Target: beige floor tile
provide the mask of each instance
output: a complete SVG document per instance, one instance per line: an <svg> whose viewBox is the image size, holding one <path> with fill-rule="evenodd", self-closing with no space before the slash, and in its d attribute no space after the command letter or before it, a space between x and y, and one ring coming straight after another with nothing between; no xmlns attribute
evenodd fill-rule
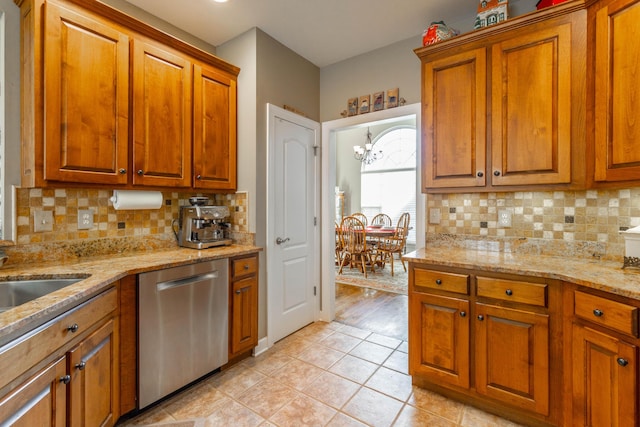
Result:
<svg viewBox="0 0 640 427"><path fill-rule="evenodd" d="M202 383L192 389L190 393L177 395L177 399L172 399L164 408L171 416L177 420L181 420L202 417L206 417L216 410L221 405L231 401L225 394L205 383Z"/></svg>
<svg viewBox="0 0 640 427"><path fill-rule="evenodd" d="M328 369L330 372L334 373L360 384L364 384L377 369L379 366L373 363L348 355L347 355Z"/></svg>
<svg viewBox="0 0 640 427"><path fill-rule="evenodd" d="M295 333L294 336L300 337L308 339L312 341L318 341L330 335L335 332L335 328L331 327L329 323L325 322L315 322L300 330Z"/></svg>
<svg viewBox="0 0 640 427"><path fill-rule="evenodd" d="M268 418L286 404L291 401L299 395L294 389L272 378L268 378L254 386L238 397L238 401L265 418Z"/></svg>
<svg viewBox="0 0 640 427"><path fill-rule="evenodd" d="M320 343L326 346L342 352L347 353L357 346L363 340L337 331L320 341Z"/></svg>
<svg viewBox="0 0 640 427"><path fill-rule="evenodd" d="M139 426L163 422L170 421L176 421L170 415L162 406L158 406L147 410L133 419L125 421L122 425L122 427Z"/></svg>
<svg viewBox="0 0 640 427"><path fill-rule="evenodd" d="M345 334L356 337L356 338L363 339L367 338L372 333L369 331L367 331L347 325L343 325L338 331Z"/></svg>
<svg viewBox="0 0 640 427"><path fill-rule="evenodd" d="M353 382L334 374L325 371L306 388L303 391L307 394L322 402L335 408L339 409L358 391L361 386Z"/></svg>
<svg viewBox="0 0 640 427"><path fill-rule="evenodd" d="M266 375L253 369L247 367L243 365L237 365L227 371L223 371L208 378L206 382L216 389L229 395L234 397L238 396L251 387L266 378Z"/></svg>
<svg viewBox="0 0 640 427"><path fill-rule="evenodd" d="M282 352L277 352L269 350L257 357L251 357L242 362L244 364L266 375L269 375L285 366L287 364L294 360L292 357Z"/></svg>
<svg viewBox="0 0 640 427"><path fill-rule="evenodd" d="M408 354L397 350L391 354L383 364L383 366L408 375Z"/></svg>
<svg viewBox="0 0 640 427"><path fill-rule="evenodd" d="M401 340L389 337L374 333L373 333L367 337L366 340L389 348L396 349L402 342Z"/></svg>
<svg viewBox="0 0 640 427"><path fill-rule="evenodd" d="M360 422L351 417L348 416L342 413L338 413L327 425L326 427L366 427L366 424Z"/></svg>
<svg viewBox="0 0 640 427"><path fill-rule="evenodd" d="M457 424L433 414L416 408L409 405L405 405L393 426L396 427L414 427L418 426L441 427L457 427Z"/></svg>
<svg viewBox="0 0 640 427"><path fill-rule="evenodd" d="M461 421L463 412L465 408L464 404L448 399L445 397L436 393L414 386L413 391L407 402L412 406L430 412L457 423Z"/></svg>
<svg viewBox="0 0 640 427"><path fill-rule="evenodd" d="M273 415L270 420L279 426L286 427L323 426L327 424L332 417L336 414L336 410L308 396L301 395L287 404Z"/></svg>
<svg viewBox="0 0 640 427"><path fill-rule="evenodd" d="M520 425L497 416L469 406L465 406L464 409L462 419L460 425L464 427L519 427Z"/></svg>
<svg viewBox="0 0 640 427"><path fill-rule="evenodd" d="M381 364L390 356L393 351L394 350L371 342L364 341L361 343L348 353L351 355L369 361L376 364Z"/></svg>
<svg viewBox="0 0 640 427"><path fill-rule="evenodd" d="M376 391L363 387L356 394L343 408L342 412L370 425L375 427L390 426L403 406L403 403Z"/></svg>
<svg viewBox="0 0 640 427"><path fill-rule="evenodd" d="M343 357L344 357L346 353L338 351L320 344L315 344L310 346L297 356L297 358L323 369L327 369Z"/></svg>
<svg viewBox="0 0 640 427"><path fill-rule="evenodd" d="M227 404L226 404L210 415L206 420L206 427L235 426L251 427L260 425L265 420L262 417L240 404L234 401L231 401Z"/></svg>
<svg viewBox="0 0 640 427"><path fill-rule="evenodd" d="M324 371L316 366L301 360L296 359L291 362L272 374L271 378L298 390L303 390L319 376Z"/></svg>
<svg viewBox="0 0 640 427"><path fill-rule="evenodd" d="M411 394L412 390L411 377L407 375L381 366L365 384L365 386L373 389L403 402L407 400Z"/></svg>
<svg viewBox="0 0 640 427"><path fill-rule="evenodd" d="M273 350L288 355L292 356L296 356L302 352L314 342L305 338L292 335L285 338L277 343L273 346Z"/></svg>

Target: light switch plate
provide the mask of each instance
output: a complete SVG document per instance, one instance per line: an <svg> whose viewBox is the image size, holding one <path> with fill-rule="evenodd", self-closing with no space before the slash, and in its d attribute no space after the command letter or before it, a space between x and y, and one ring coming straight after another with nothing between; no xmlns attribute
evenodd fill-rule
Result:
<svg viewBox="0 0 640 427"><path fill-rule="evenodd" d="M34 213L34 232L42 232L53 231L53 211L37 210Z"/></svg>
<svg viewBox="0 0 640 427"><path fill-rule="evenodd" d="M93 220L93 211L90 209L83 210L79 209L78 212L78 230L92 229L94 225Z"/></svg>
<svg viewBox="0 0 640 427"><path fill-rule="evenodd" d="M441 214L440 209L436 208L430 208L429 213L429 223L432 224L440 224L441 218Z"/></svg>
<svg viewBox="0 0 640 427"><path fill-rule="evenodd" d="M503 209L498 211L498 226L504 228L508 228L512 226L512 212L506 209Z"/></svg>

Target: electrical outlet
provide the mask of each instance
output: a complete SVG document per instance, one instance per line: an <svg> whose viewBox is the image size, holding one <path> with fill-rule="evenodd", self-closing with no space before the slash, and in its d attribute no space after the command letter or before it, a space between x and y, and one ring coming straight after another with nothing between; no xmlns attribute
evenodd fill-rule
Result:
<svg viewBox="0 0 640 427"><path fill-rule="evenodd" d="M512 212L508 210L504 209L505 210L499 210L498 213L498 226L503 228L507 228L512 226Z"/></svg>
<svg viewBox="0 0 640 427"><path fill-rule="evenodd" d="M34 232L40 232L53 231L53 211L37 210L34 213Z"/></svg>
<svg viewBox="0 0 640 427"><path fill-rule="evenodd" d="M436 208L431 208L429 211L429 223L432 224L440 224L441 218L441 213L440 209Z"/></svg>
<svg viewBox="0 0 640 427"><path fill-rule="evenodd" d="M82 210L78 209L78 222L77 226L78 230L92 229L94 224L93 221L93 211L90 209Z"/></svg>

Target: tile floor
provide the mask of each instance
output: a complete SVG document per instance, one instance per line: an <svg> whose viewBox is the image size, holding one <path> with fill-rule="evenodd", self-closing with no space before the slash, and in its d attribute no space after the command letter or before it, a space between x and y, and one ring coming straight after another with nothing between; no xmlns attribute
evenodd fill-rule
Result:
<svg viewBox="0 0 640 427"><path fill-rule="evenodd" d="M217 426L422 426L448 427L465 426L516 426L516 424L411 385L411 379L407 374L407 342L336 322L316 322L284 339L259 356L246 359L229 369L213 375L188 389L131 419L123 421L118 425L128 427L145 425L210 427Z"/></svg>

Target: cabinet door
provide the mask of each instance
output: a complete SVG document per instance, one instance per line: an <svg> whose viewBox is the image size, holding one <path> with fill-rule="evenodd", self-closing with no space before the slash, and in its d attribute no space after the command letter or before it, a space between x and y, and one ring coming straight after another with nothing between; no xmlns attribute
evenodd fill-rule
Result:
<svg viewBox="0 0 640 427"><path fill-rule="evenodd" d="M258 301L257 276L254 275L232 282L231 311L230 355L234 356L251 349L257 345L258 337L257 324Z"/></svg>
<svg viewBox="0 0 640 427"><path fill-rule="evenodd" d="M640 71L640 45L637 40L637 26L640 21L640 3L636 0L620 0L600 3L607 4L596 12L595 25L595 148L596 152L595 181L640 180L640 115L637 104L640 93L638 78Z"/></svg>
<svg viewBox="0 0 640 427"><path fill-rule="evenodd" d="M572 103L572 22L560 25L550 26L534 31L522 30L524 34L493 45L492 50L492 102L491 115L492 185L560 184L571 182ZM575 49L580 49L576 43Z"/></svg>
<svg viewBox="0 0 640 427"><path fill-rule="evenodd" d="M193 142L194 188L226 190L236 190L236 115L237 85L235 79L223 73L210 68L194 64L194 133Z"/></svg>
<svg viewBox="0 0 640 427"><path fill-rule="evenodd" d="M45 104L44 175L45 180L99 184L127 184L128 154L129 46L128 37L99 19L86 15L81 15L46 2L44 45L44 100Z"/></svg>
<svg viewBox="0 0 640 427"><path fill-rule="evenodd" d="M60 427L66 424L66 386L64 380L66 373L66 359L62 357L32 377L0 401L0 425L4 426L27 427L37 426L48 427Z"/></svg>
<svg viewBox="0 0 640 427"><path fill-rule="evenodd" d="M582 327L574 324L572 341L573 413L574 425L595 426L638 426L638 357L637 348L618 339L586 327Z"/></svg>
<svg viewBox="0 0 640 427"><path fill-rule="evenodd" d="M180 187L191 187L192 107L192 65L188 59L150 43L134 39L133 80L133 136L134 140L133 155L133 184L149 186Z"/></svg>
<svg viewBox="0 0 640 427"><path fill-rule="evenodd" d="M113 320L109 320L107 323L80 343L68 353L68 369L71 376L69 411L69 426L105 426L114 425L119 415L118 410L119 401L118 360Z"/></svg>
<svg viewBox="0 0 640 427"><path fill-rule="evenodd" d="M470 367L469 348L469 304L468 300L412 292L410 306L409 341L410 345L409 358L410 373L428 378L436 382L444 382L464 388L469 388L469 371Z"/></svg>
<svg viewBox="0 0 640 427"><path fill-rule="evenodd" d="M476 344L476 389L479 393L543 415L548 415L549 411L549 319L548 315L477 303L476 308L475 332Z"/></svg>
<svg viewBox="0 0 640 427"><path fill-rule="evenodd" d="M451 187L465 187L484 186L486 181L486 97L487 93L486 66L486 49L480 48L423 64L423 163L422 183L423 189Z"/></svg>

